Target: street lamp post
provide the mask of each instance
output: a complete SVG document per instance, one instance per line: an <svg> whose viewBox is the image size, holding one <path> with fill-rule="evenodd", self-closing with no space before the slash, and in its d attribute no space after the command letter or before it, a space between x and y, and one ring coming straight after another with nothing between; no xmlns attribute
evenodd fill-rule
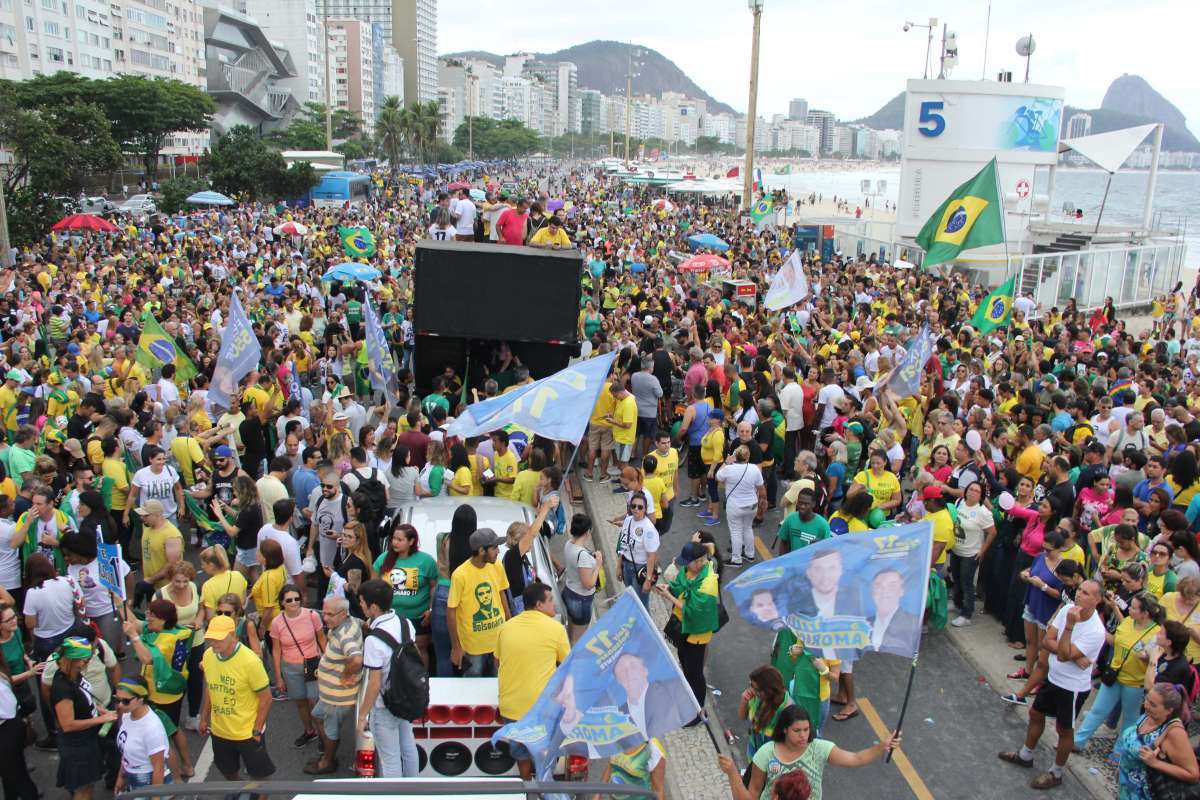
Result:
<svg viewBox="0 0 1200 800"><path fill-rule="evenodd" d="M324 56L326 69L325 80L325 127L326 147L327 151L333 151L331 85L331 72L329 38L329 0L323 0Z"/></svg>
<svg viewBox="0 0 1200 800"><path fill-rule="evenodd" d="M761 18L764 0L748 0L748 6L753 15L753 31L746 134L746 152L744 164L742 210L749 210L752 205L752 193L755 131Z"/></svg>

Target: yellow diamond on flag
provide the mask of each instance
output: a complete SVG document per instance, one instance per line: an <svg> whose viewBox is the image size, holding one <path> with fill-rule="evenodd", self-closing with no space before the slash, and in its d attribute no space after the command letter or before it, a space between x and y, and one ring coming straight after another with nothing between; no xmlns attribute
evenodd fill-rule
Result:
<svg viewBox="0 0 1200 800"><path fill-rule="evenodd" d="M987 318L994 323L998 324L1002 323L1008 317L1011 308L1012 298L1008 296L1001 296L987 301L986 312Z"/></svg>
<svg viewBox="0 0 1200 800"><path fill-rule="evenodd" d="M988 200L975 196L967 196L948 202L935 236L935 241L953 245L960 245L984 210L990 204Z"/></svg>

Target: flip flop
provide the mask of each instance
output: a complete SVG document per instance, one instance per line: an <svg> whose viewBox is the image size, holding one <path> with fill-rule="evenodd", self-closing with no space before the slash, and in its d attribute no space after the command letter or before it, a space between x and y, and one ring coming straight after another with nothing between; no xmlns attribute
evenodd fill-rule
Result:
<svg viewBox="0 0 1200 800"><path fill-rule="evenodd" d="M848 712L843 711L833 715L832 719L839 722L846 721L858 716L860 712L858 708L856 708L852 711Z"/></svg>

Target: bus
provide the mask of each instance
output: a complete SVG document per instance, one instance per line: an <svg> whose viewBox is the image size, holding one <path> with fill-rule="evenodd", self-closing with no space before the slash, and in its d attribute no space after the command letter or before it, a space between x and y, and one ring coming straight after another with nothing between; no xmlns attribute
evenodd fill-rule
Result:
<svg viewBox="0 0 1200 800"><path fill-rule="evenodd" d="M357 173L341 171L334 171L323 174L320 183L311 190L310 195L312 204L317 207L340 207L347 203L356 206L367 200L370 194L371 180L369 176Z"/></svg>

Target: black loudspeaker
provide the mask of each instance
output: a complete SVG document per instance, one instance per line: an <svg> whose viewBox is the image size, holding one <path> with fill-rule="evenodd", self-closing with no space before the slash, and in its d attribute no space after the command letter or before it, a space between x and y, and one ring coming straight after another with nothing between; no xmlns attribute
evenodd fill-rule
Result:
<svg viewBox="0 0 1200 800"><path fill-rule="evenodd" d="M414 277L414 326L418 334L498 340L577 344L583 262L580 250L551 250L480 243L426 240L417 244Z"/></svg>

